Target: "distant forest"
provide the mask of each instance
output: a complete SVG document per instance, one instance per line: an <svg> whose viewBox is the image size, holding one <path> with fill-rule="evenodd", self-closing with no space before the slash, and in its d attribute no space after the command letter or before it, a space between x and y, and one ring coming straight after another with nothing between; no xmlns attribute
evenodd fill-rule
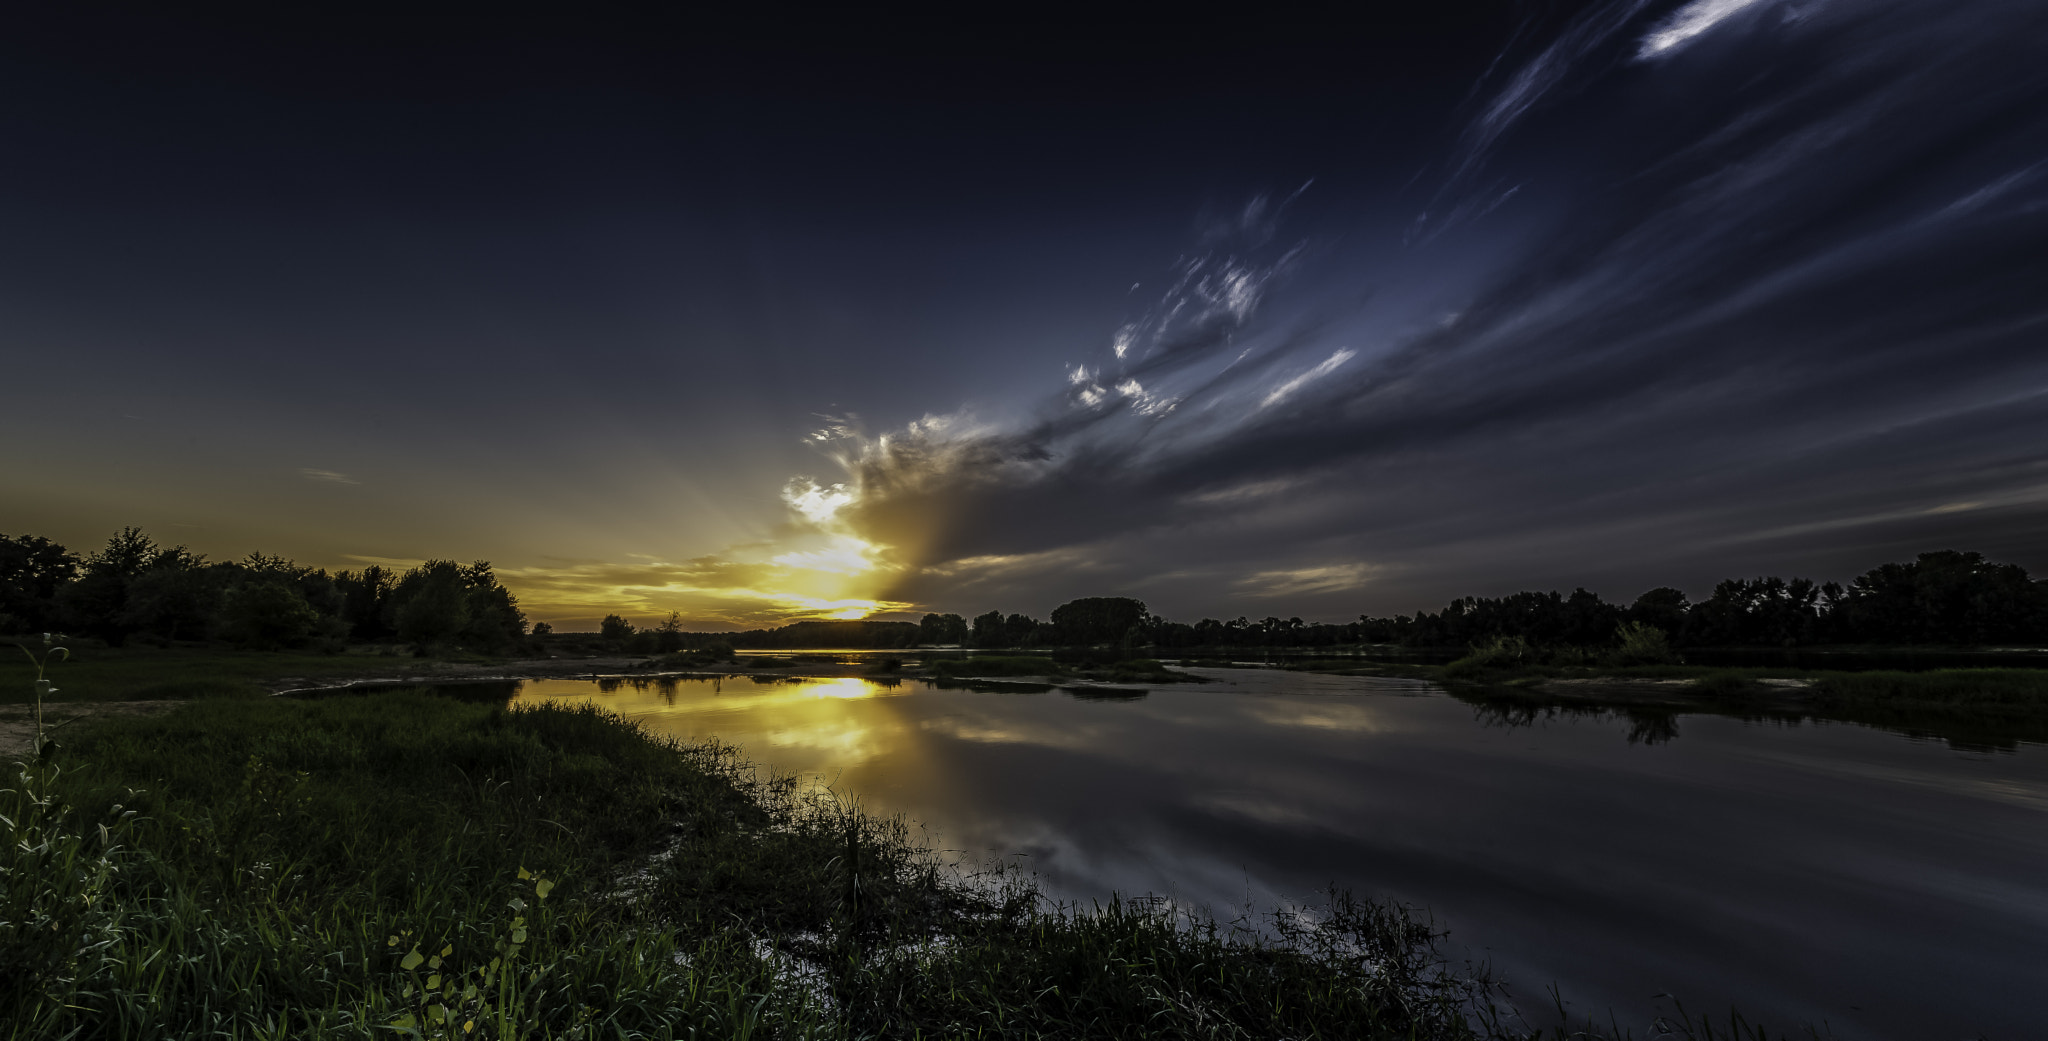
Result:
<svg viewBox="0 0 2048 1041"><path fill-rule="evenodd" d="M331 574L257 552L237 562L210 562L182 546L164 547L132 526L113 536L104 548L82 558L45 537L0 535L0 633L60 630L95 637L117 646L137 637L148 642L220 642L253 648L314 647L334 649L347 642L401 641L424 647L458 647L493 654L520 649L527 628L514 596L497 582L487 562L430 561L402 573L377 566Z"/></svg>
<svg viewBox="0 0 2048 1041"><path fill-rule="evenodd" d="M1773 577L1722 580L1707 598L1696 603L1675 587L1654 588L1622 606L1581 588L1570 593L1524 591L1498 598L1460 597L1439 611L1334 623L1308 623L1297 617L1176 622L1151 614L1141 600L1114 597L1078 599L1055 610L1047 621L993 610L969 620L958 614L926 614L921 622L802 622L776 629L724 634L733 646L746 648L963 646L989 648L1027 648L1116 644L1171 649L1393 645L1421 648L1466 648L1515 637L1537 646L1599 648L1622 643L1624 625L1659 630L1671 645L1683 647L1778 647L1823 645L1962 646L2048 644L2048 581L2034 581L2017 565L1993 563L1974 552L1940 551L1873 569L1848 584Z"/></svg>
<svg viewBox="0 0 2048 1041"><path fill-rule="evenodd" d="M543 645L597 651L652 653L702 649L893 648L952 645L981 648L1040 648L1107 645L1175 649L1395 645L1419 648L1464 648L1517 639L1539 647L1607 648L1652 629L1676 647L1777 647L1827 645L1962 646L2048 644L2048 581L2033 581L2019 565L1992 563L1976 552L1940 551L1873 569L1845 585L1800 578L1728 579L1697 604L1677 588L1654 588L1622 606L1583 589L1455 599L1439 611L1326 624L1276 617L1183 623L1153 615L1140 599L1092 596L1062 604L1043 621L1020 613L926 614L920 622L812 621L743 632L692 632L675 613L646 629L609 614L597 634L554 634L545 622L528 629L515 597L497 581L488 562L429 561L404 573L376 566L332 573L255 552L238 562L211 562L181 546L165 548L132 526L83 557L44 537L0 535L0 634L62 630L122 642L218 642L247 647L338 647L347 643L403 642L419 647L510 653Z"/></svg>

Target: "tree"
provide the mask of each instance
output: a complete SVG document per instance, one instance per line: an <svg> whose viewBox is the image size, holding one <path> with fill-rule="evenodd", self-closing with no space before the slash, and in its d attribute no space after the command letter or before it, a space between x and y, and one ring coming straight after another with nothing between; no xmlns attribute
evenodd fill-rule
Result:
<svg viewBox="0 0 2048 1041"><path fill-rule="evenodd" d="M1632 621L1651 626L1663 631L1668 637L1680 631L1691 604L1683 591L1670 587L1660 587L1641 594L1627 610Z"/></svg>
<svg viewBox="0 0 2048 1041"><path fill-rule="evenodd" d="M17 538L0 535L0 632L19 631L46 631L56 627L58 616L57 593L78 574L79 559L63 546L39 536L24 535Z"/></svg>
<svg viewBox="0 0 2048 1041"><path fill-rule="evenodd" d="M536 637L552 636L553 630L551 623L543 621L534 623L531 628L531 635Z"/></svg>
<svg viewBox="0 0 2048 1041"><path fill-rule="evenodd" d="M410 570L397 582L392 595L392 626L399 638L424 648L451 642L470 625L469 604L460 566L451 561L428 561L420 567Z"/></svg>
<svg viewBox="0 0 2048 1041"><path fill-rule="evenodd" d="M1143 630L1149 618L1149 611L1143 601L1125 597L1090 597L1069 601L1052 611L1051 621L1059 641L1070 645L1088 645L1123 642L1135 630Z"/></svg>
<svg viewBox="0 0 2048 1041"><path fill-rule="evenodd" d="M614 639L621 640L629 638L637 631L631 623L621 616L616 614L608 614L603 617L600 626L600 636L606 639Z"/></svg>
<svg viewBox="0 0 2048 1041"><path fill-rule="evenodd" d="M973 644L977 647L994 647L1004 645L1004 615L999 611L991 611L975 618L972 623L971 636Z"/></svg>
<svg viewBox="0 0 2048 1041"><path fill-rule="evenodd" d="M161 553L156 543L138 528L129 526L110 538L106 546L83 561L81 577L62 589L58 596L60 613L68 626L100 636L113 645L120 645L138 626L124 619L130 584L152 565ZM183 547L179 547L171 553L183 553Z"/></svg>
<svg viewBox="0 0 2048 1041"><path fill-rule="evenodd" d="M474 649L500 653L510 649L526 634L525 615L518 609L516 597L496 580L491 565L485 561L477 561L461 569L470 620L460 633L464 644Z"/></svg>
<svg viewBox="0 0 2048 1041"><path fill-rule="evenodd" d="M268 649L302 644L314 633L321 617L294 586L276 577L262 577L242 584L227 595L222 613L223 632L229 639L246 646Z"/></svg>
<svg viewBox="0 0 2048 1041"><path fill-rule="evenodd" d="M662 653L670 653L684 649L684 627L679 612L671 611L667 617L655 630L656 650Z"/></svg>
<svg viewBox="0 0 2048 1041"><path fill-rule="evenodd" d="M1767 645L1790 646L1818 641L1824 618L1832 602L1831 588L1800 577L1789 581L1772 575L1749 580L1731 579L1720 582L1710 597L1688 610L1682 633L1683 642L1694 645L1748 646Z"/></svg>
<svg viewBox="0 0 2048 1041"><path fill-rule="evenodd" d="M1037 620L1017 612L1008 616L1003 623L1003 631L1002 646L1029 647L1038 645L1041 625Z"/></svg>
<svg viewBox="0 0 2048 1041"><path fill-rule="evenodd" d="M2030 581L2026 571L2017 565L1989 563L1980 553L1948 550L1920 554L1914 562L1886 564L1856 578L1842 596L1837 627L1838 637L1854 641L1878 643L1972 644L2039 641L2048 636L2048 604L2039 585Z"/></svg>
<svg viewBox="0 0 2048 1041"><path fill-rule="evenodd" d="M235 578L233 565L207 565L202 557L179 548L158 554L151 566L129 581L124 605L119 621L125 626L173 640L202 640L220 625L223 597Z"/></svg>
<svg viewBox="0 0 2048 1041"><path fill-rule="evenodd" d="M919 642L928 645L965 644L969 635L968 622L959 614L946 614L928 613L919 621Z"/></svg>
<svg viewBox="0 0 2048 1041"><path fill-rule="evenodd" d="M501 652L511 649L525 633L525 620L514 596L497 581L489 563L481 560L468 565L435 559L407 572L398 581L390 597L392 626L401 638L428 647L449 641L478 651Z"/></svg>
<svg viewBox="0 0 2048 1041"><path fill-rule="evenodd" d="M397 580L388 569L372 564L359 572L341 571L332 580L342 599L340 617L347 627L350 638L365 641L383 639L395 634L391 622L391 601Z"/></svg>
<svg viewBox="0 0 2048 1041"><path fill-rule="evenodd" d="M110 538L106 547L86 559L84 570L87 575L114 575L126 578L138 576L155 562L160 551L156 543L137 527L129 526Z"/></svg>

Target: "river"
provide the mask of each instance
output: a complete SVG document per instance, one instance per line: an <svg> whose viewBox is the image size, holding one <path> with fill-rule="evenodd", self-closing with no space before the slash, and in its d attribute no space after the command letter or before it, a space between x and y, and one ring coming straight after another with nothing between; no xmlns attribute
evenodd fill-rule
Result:
<svg viewBox="0 0 2048 1041"><path fill-rule="evenodd" d="M1312 901L1331 884L1409 904L1450 930L1447 955L1489 964L1524 1010L1547 1010L1555 983L1571 1011L1641 1029L1674 996L1693 1011L1739 1009L1777 1029L1825 1022L1842 1038L2040 1037L2042 984L2048 980L2048 748L2032 744L1985 752L1848 723L1771 723L1693 713L1650 736L1625 719L1592 712L1513 726L1420 682L1220 668L1191 670L1213 682L1110 694L962 692L913 680L724 678L650 681L524 680L514 700L590 699L665 734L735 743L767 770L816 775L876 812L906 814L940 848L1011 860L1037 874L1047 894L1084 903L1111 893L1155 894L1226 917Z"/></svg>

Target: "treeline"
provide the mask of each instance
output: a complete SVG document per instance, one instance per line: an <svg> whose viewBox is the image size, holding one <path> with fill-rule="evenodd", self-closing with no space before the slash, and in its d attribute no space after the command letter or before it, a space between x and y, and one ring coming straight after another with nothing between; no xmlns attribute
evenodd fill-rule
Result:
<svg viewBox="0 0 2048 1041"><path fill-rule="evenodd" d="M729 632L686 631L679 614L672 611L665 620L651 627L638 627L622 615L606 614L596 634L572 633L555 634L548 623L536 623L533 632L549 646L581 651L641 654L702 652L714 657L729 655L733 649L898 649L920 645L920 628L909 622L808 620L776 628Z"/></svg>
<svg viewBox="0 0 2048 1041"><path fill-rule="evenodd" d="M1140 599L1092 596L1062 604L1044 621L1021 613L927 614L919 622L805 621L772 629L712 633L688 631L677 613L644 630L618 615L606 615L594 649L644 653L813 648L889 649L952 645L980 648L1046 648L1108 645L1176 649L1389 645L1463 649L1511 638L1546 647L1608 647L1621 642L1623 627L1655 630L1676 647L2048 644L2048 581L2034 581L2017 565L1990 562L1976 552L1940 551L1874 569L1846 584L1770 576L1722 581L1699 603L1673 587L1654 588L1624 606L1582 589L1454 599L1440 611L1311 624L1297 617L1177 622L1152 614ZM348 642L400 641L422 647L505 653L532 646L518 602L484 562L431 561L402 573L378 566L333 573L255 552L238 562L211 562L181 546L165 548L132 526L84 557L40 536L0 537L0 634L58 630L95 636L115 645L137 637L163 642L222 642L252 648L335 646ZM551 640L545 623L533 627L532 637Z"/></svg>
<svg viewBox="0 0 2048 1041"><path fill-rule="evenodd" d="M1463 598L1434 613L1359 620L1358 642L1442 647L1473 646L1498 638L1520 637L1540 645L1597 646L1615 641L1620 624L1633 621L1660 631L1675 645L1701 647L1848 645L2037 645L2048 643L2048 582L2033 581L2019 565L1993 563L1974 552L1943 551L1920 554L1914 562L1885 564L1846 584L1774 576L1723 580L1705 600L1694 603L1679 589L1662 587L1645 592L1624 608L1579 588L1570 595L1524 592L1497 599Z"/></svg>
<svg viewBox="0 0 2048 1041"><path fill-rule="evenodd" d="M915 638L906 644L906 623L807 623L732 636L735 647L959 645L980 648L1042 648L1114 644L1169 649L1354 646L1367 644L1463 649L1515 637L1537 646L1597 648L1620 644L1625 624L1657 630L1669 644L1680 647L2048 644L2048 581L2035 581L2018 565L1994 563L1975 552L1940 551L1873 569L1847 584L1771 576L1725 580L1697 604L1675 587L1651 589L1624 606L1581 588L1570 593L1525 591L1498 598L1467 597L1454 600L1440 611L1382 617L1361 616L1355 623L1308 623L1297 617L1176 622L1151 614L1141 600L1112 597L1085 598L1060 606L1047 621L993 610L969 620L958 614L927 614L915 627Z"/></svg>
<svg viewBox="0 0 2048 1041"><path fill-rule="evenodd" d="M238 562L211 562L181 546L165 548L133 526L113 536L101 550L81 557L43 536L0 537L0 634L58 630L97 637L117 646L137 637L150 642L218 642L253 648L337 647L347 642L401 641L425 648L460 648L499 654L519 647L527 629L515 597L497 581L488 562L430 561L402 573L378 566L333 573L255 552Z"/></svg>

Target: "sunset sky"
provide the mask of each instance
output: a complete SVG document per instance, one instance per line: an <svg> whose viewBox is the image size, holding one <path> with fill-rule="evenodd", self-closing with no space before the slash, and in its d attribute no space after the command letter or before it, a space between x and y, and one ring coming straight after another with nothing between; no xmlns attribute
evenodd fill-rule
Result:
<svg viewBox="0 0 2048 1041"><path fill-rule="evenodd" d="M330 568L487 558L533 617L576 629L613 610L646 622L673 609L705 629L930 610L1044 613L1076 595L1136 595L1170 618L1294 615L1324 621L1437 607L1451 596L1584 586L1625 602L1649 587L1774 572L1840 579L1925 549L1974 549L2048 576L2048 6L1986 0L1634 0L1597 4L1434 4L1376 17L1014 25L562 20L237 21L65 9L0 37L1 534L43 534L85 551L128 523L222 560L259 550Z"/></svg>

